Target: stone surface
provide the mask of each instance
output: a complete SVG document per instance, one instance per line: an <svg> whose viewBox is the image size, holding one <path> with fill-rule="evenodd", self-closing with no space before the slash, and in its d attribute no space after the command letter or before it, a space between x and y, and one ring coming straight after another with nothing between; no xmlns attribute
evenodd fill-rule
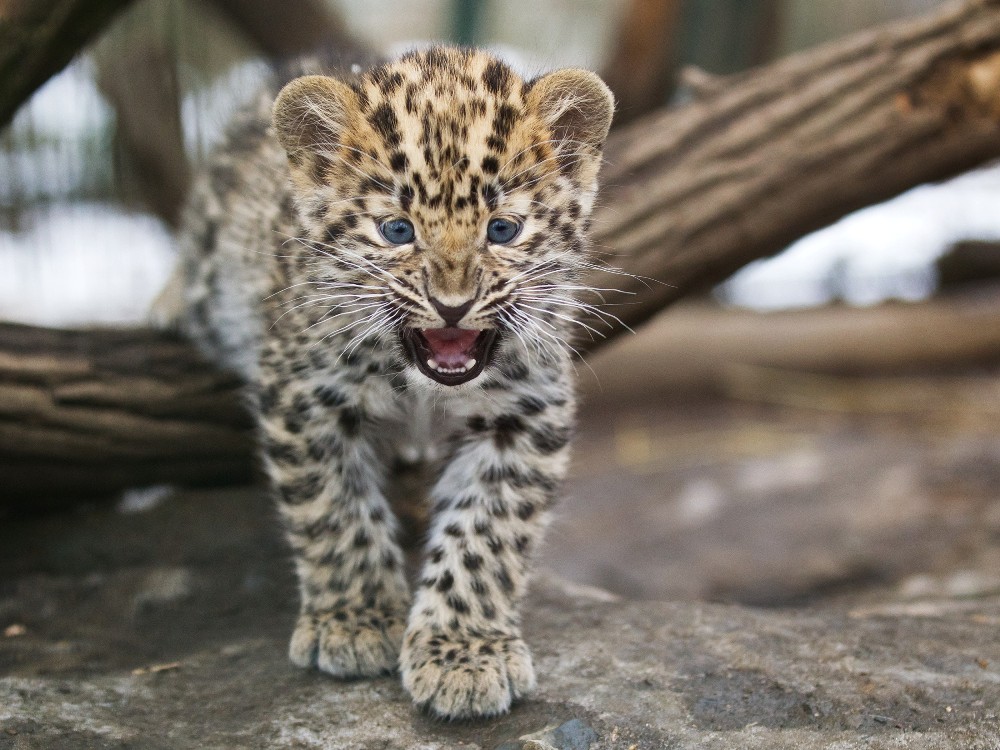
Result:
<svg viewBox="0 0 1000 750"><path fill-rule="evenodd" d="M996 750L1000 743L1000 594L981 579L917 579L858 597L781 610L683 601L671 603L628 601L542 573L531 595L525 625L540 679L537 694L497 720L447 724L432 720L414 710L395 678L342 682L293 668L284 657L295 608L287 558L262 491L181 493L144 512L121 513L111 508L81 509L73 516L5 520L0 536L0 748L149 748L398 748L569 749L741 748L766 750L828 748Z"/></svg>

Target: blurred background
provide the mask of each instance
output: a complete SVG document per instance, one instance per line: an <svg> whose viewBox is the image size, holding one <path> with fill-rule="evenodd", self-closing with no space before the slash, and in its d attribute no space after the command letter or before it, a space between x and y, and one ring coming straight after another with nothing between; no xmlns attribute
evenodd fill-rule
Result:
<svg viewBox="0 0 1000 750"><path fill-rule="evenodd" d="M188 0L146 0L132 4L90 50L41 89L0 136L0 316L6 319L57 325L140 320L172 264L169 225L190 171L216 143L229 116L251 94L263 75L262 50L293 41L254 38L228 11L235 3ZM937 259L959 240L1000 238L1000 211L995 210L1000 173L989 169L942 188L923 188L881 209L864 212L798 244L778 259L753 265L718 290L719 299L726 304L761 309L816 306L836 299L867 306L886 299L921 300L937 289ZM626 35L627 0L567 0L549 3L488 0L347 0L329 4L330 18L342 19L347 31L382 52L394 52L435 39L497 47L529 73L571 64L609 71ZM668 65L674 72L689 64L713 74L730 74L879 23L928 11L937 0L837 0L697 0L679 4L669 20ZM672 89L662 98L683 101L685 92ZM624 120L633 114L628 107L619 113ZM317 40L304 35L303 47Z"/></svg>
<svg viewBox="0 0 1000 750"><path fill-rule="evenodd" d="M876 596L887 587L914 597L944 589L971 596L1000 589L1000 394L996 372L1000 354L1000 250L1000 168L991 166L942 185L924 186L801 240L774 259L754 263L708 294L683 302L631 337L616 342L579 367L585 398L576 468L544 560L571 579L639 597L694 597L780 605L843 595ZM266 55L317 41L260 28L231 1L143 0L133 3L85 53L38 91L0 135L0 319L47 325L140 323L173 264L172 228L189 175L218 141L227 120L262 80ZM938 0L698 0L652 3L635 0L341 0L293 5L385 53L437 40L493 46L529 73L571 64L620 75L634 11L644 5L662 7L664 86L656 102L623 101L622 120L659 105L681 105L690 98L678 71L692 65L711 75L733 74L876 24L926 13Z"/></svg>

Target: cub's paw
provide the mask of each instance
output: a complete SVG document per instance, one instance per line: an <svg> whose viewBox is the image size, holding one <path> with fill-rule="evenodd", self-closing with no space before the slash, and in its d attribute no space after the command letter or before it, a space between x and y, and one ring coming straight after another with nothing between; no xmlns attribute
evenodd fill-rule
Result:
<svg viewBox="0 0 1000 750"><path fill-rule="evenodd" d="M289 655L292 662L301 667L314 667L338 677L374 676L396 671L406 617L400 613L364 608L353 609L345 608L300 614L289 647Z"/></svg>
<svg viewBox="0 0 1000 750"><path fill-rule="evenodd" d="M454 719L494 716L508 711L512 702L535 688L535 676L528 648L520 637L496 633L469 635L436 633L419 629L408 632L400 658L403 684L416 703L441 718Z"/></svg>

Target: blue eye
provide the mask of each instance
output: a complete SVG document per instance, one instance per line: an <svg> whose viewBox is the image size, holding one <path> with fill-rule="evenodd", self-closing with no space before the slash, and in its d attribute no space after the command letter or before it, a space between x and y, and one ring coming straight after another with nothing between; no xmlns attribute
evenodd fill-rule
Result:
<svg viewBox="0 0 1000 750"><path fill-rule="evenodd" d="M392 244L397 245L402 245L412 242L415 236L415 231L413 225L409 220L403 219L392 219L381 223L378 228L382 237Z"/></svg>
<svg viewBox="0 0 1000 750"><path fill-rule="evenodd" d="M510 242L518 236L522 228L522 224L508 219L500 218L495 218L489 221L487 228L487 237L490 242L496 244L506 244Z"/></svg>

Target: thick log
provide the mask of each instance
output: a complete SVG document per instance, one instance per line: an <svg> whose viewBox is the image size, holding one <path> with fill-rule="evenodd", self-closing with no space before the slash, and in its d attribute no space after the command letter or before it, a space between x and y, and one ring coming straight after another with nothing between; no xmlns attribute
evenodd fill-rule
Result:
<svg viewBox="0 0 1000 750"><path fill-rule="evenodd" d="M661 112L614 131L609 139L602 205L595 219L597 245L628 276L599 270L591 279L594 286L622 290L604 294L624 323L636 326L684 295L720 280L748 262L776 252L795 239L852 211L927 181L944 178L1000 156L1000 0L970 0L929 17L849 38L748 74L714 83L697 102L678 110ZM150 332L56 332L8 326L2 329L0 471L6 496L94 490L161 481L218 481L248 477L251 451L233 380L213 374L188 347ZM623 330L614 324L609 339Z"/></svg>
<svg viewBox="0 0 1000 750"><path fill-rule="evenodd" d="M0 3L0 129L8 123L19 106L50 77L64 68L82 47L96 36L120 10L129 4L130 0L8 0Z"/></svg>
<svg viewBox="0 0 1000 750"><path fill-rule="evenodd" d="M160 484L242 483L253 477L254 463L250 420L240 402L237 379L214 370L186 343L146 329L63 331L0 323L0 496L8 505L29 501L34 509L68 498L102 496L132 486Z"/></svg>
<svg viewBox="0 0 1000 750"><path fill-rule="evenodd" d="M950 5L932 16L856 35L713 85L711 91L687 107L655 113L613 133L607 145L601 205L595 216L595 240L608 262L633 276L599 272L591 280L594 286L622 290L604 296L625 324L637 326L685 294L723 280L745 264L777 252L805 234L823 227L852 211L892 197L915 185L946 178L1000 156L1000 0L974 0ZM582 344L584 349L601 345L599 340ZM613 325L609 338L621 330Z"/></svg>

